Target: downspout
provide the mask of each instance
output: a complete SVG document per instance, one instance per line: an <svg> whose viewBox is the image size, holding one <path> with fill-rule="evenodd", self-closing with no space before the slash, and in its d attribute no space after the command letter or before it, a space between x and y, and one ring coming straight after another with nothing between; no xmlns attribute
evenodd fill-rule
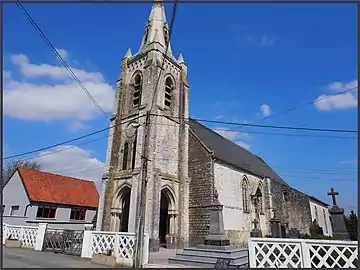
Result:
<svg viewBox="0 0 360 270"><path fill-rule="evenodd" d="M27 215L27 211L29 206L31 206L31 203L29 203L29 204L25 206L24 217L28 216Z"/></svg>

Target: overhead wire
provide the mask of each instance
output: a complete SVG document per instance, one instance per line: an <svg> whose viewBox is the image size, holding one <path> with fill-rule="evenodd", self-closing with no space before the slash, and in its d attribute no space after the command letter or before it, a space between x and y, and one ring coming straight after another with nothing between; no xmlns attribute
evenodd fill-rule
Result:
<svg viewBox="0 0 360 270"><path fill-rule="evenodd" d="M106 118L111 119L108 115L102 108L91 94L83 84L72 70L67 63L59 53L57 50L44 33L39 26L32 17L22 4L20 0L16 0L16 3L19 8L23 11L23 13L30 23L38 32L43 40L53 52L63 65L70 75L80 87L93 103L106 117Z"/></svg>

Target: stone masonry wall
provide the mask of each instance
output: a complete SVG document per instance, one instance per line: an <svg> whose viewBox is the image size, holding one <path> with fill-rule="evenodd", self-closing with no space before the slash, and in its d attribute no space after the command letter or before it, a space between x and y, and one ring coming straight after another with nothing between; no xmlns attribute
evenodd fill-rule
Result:
<svg viewBox="0 0 360 270"><path fill-rule="evenodd" d="M296 190L289 186L287 186L272 180L271 183L271 191L273 208L277 217L283 222L281 223L287 223L286 229L297 228L301 234L310 234L311 218L311 212L310 208L309 199L306 195Z"/></svg>
<svg viewBox="0 0 360 270"><path fill-rule="evenodd" d="M210 226L210 208L213 198L213 189L214 173L212 154L203 146L195 135L189 132L189 174L190 180L189 203L189 246L195 246L199 244L203 244L204 239L208 235Z"/></svg>

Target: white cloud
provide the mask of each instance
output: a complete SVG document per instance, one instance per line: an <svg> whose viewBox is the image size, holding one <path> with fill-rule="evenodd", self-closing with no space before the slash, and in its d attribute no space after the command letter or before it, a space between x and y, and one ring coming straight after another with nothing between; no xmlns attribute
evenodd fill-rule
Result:
<svg viewBox="0 0 360 270"><path fill-rule="evenodd" d="M250 151L251 149L251 148L250 144L246 143L242 141L235 141L235 143L247 150Z"/></svg>
<svg viewBox="0 0 360 270"><path fill-rule="evenodd" d="M101 112L93 103L74 80L69 78L70 76L64 67L47 64L34 64L30 63L29 58L22 54L11 56L12 61L24 77L24 80L10 80L4 83L4 111L5 115L24 120L48 121L59 120L71 120L82 121L91 120L97 117ZM105 112L111 112L113 107L114 91L111 85L107 83L101 73L72 68L73 71ZM46 78L53 83L51 84L44 82L34 82L30 80L40 78Z"/></svg>
<svg viewBox="0 0 360 270"><path fill-rule="evenodd" d="M271 109L269 105L265 104L262 104L260 108L262 116L265 117L267 117L271 115Z"/></svg>
<svg viewBox="0 0 360 270"><path fill-rule="evenodd" d="M358 160L354 159L355 160L345 160L340 163L344 164L354 164L358 163Z"/></svg>
<svg viewBox="0 0 360 270"><path fill-rule="evenodd" d="M353 89L355 90L335 95L331 95L323 94L316 99L315 106L319 111L323 111L336 110L356 108L358 104L357 93L357 89ZM355 88L359 84L356 80L345 83L339 82L335 82L327 86L327 89L331 91L340 92Z"/></svg>
<svg viewBox="0 0 360 270"><path fill-rule="evenodd" d="M11 78L11 72L9 71L7 71L3 69L3 81L10 80Z"/></svg>
<svg viewBox="0 0 360 270"><path fill-rule="evenodd" d="M242 141L244 140L248 140L251 138L250 134L242 132L237 131L229 130L225 128L213 128L213 130L222 136L234 142L244 148L248 150L252 149L251 148L250 144L246 142Z"/></svg>
<svg viewBox="0 0 360 270"><path fill-rule="evenodd" d="M69 130L72 132L76 132L80 131L85 130L89 127L83 123L79 121L73 121L69 126Z"/></svg>
<svg viewBox="0 0 360 270"><path fill-rule="evenodd" d="M56 50L63 59L66 60L68 57L68 52L64 49L56 48Z"/></svg>
<svg viewBox="0 0 360 270"><path fill-rule="evenodd" d="M95 182L98 188L100 187L101 183L102 175L104 171L104 163L95 158L90 156L89 152L83 149L76 146L65 145L63 146L59 146L50 150L46 151L40 152L36 160L41 164L43 172L45 171L59 174L87 180L91 180Z"/></svg>

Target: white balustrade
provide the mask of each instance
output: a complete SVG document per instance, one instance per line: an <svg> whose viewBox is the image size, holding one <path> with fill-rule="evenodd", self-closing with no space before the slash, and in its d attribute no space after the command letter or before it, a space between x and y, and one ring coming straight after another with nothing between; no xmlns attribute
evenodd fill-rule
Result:
<svg viewBox="0 0 360 270"><path fill-rule="evenodd" d="M270 238L251 238L249 241L249 256L250 268L357 268L358 260L358 242L356 241L319 240Z"/></svg>
<svg viewBox="0 0 360 270"><path fill-rule="evenodd" d="M132 265L134 253L135 237L135 233L119 232L93 231L85 231L84 234L83 246L82 253L81 257L87 258L91 258L93 254L101 254L109 252L111 250L116 258L117 263L121 264ZM144 241L143 264L148 264L149 252L148 246L149 244L149 238L147 234L145 234Z"/></svg>
<svg viewBox="0 0 360 270"><path fill-rule="evenodd" d="M35 248L37 238L38 228L39 227L25 226L11 225L7 224L3 224L3 244L5 244L5 241L11 237L11 239L16 239L22 242L22 246L25 247L31 248Z"/></svg>

